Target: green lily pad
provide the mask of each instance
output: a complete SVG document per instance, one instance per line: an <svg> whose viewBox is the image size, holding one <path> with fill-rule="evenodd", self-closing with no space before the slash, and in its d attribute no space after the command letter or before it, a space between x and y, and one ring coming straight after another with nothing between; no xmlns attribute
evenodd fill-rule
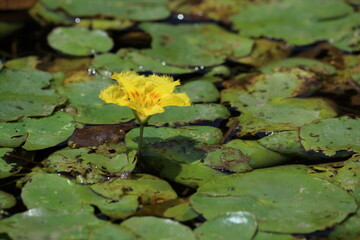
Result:
<svg viewBox="0 0 360 240"><path fill-rule="evenodd" d="M136 71L140 72L149 71L160 73L179 74L185 73L189 73L195 71L193 68L186 68L182 67L172 66L163 61L162 62L157 59L153 58L149 56L143 51L135 49L120 49L117 54L109 53L102 54L95 57L92 63L94 67L100 70L114 72L119 72L128 70L132 71Z"/></svg>
<svg viewBox="0 0 360 240"><path fill-rule="evenodd" d="M106 176L125 176L135 168L136 161L135 158L135 151L130 152L129 154L123 153L124 148L117 149L112 148L110 151L115 153L102 154L94 152L95 149L80 148L78 149L62 149L50 155L44 164L47 172L57 172L61 173L66 172L75 177L79 183L88 184L100 182L106 180Z"/></svg>
<svg viewBox="0 0 360 240"><path fill-rule="evenodd" d="M327 75L335 74L337 70L336 69L336 68L328 64L319 61L314 59L302 58L290 58L282 60L273 62L272 62L260 68L260 71L264 73L268 73L268 74L274 71L274 69L284 67L303 67L307 68L311 71L317 73L321 73Z"/></svg>
<svg viewBox="0 0 360 240"><path fill-rule="evenodd" d="M149 121L149 124L158 126L167 125L171 126L180 125L184 125L188 123L195 123L203 121L214 121L220 119L227 119L230 115L230 113L226 107L220 104L194 104L194 105L183 107L172 106L166 107L165 112L152 116Z"/></svg>
<svg viewBox="0 0 360 240"><path fill-rule="evenodd" d="M241 30L240 34L244 36L259 37L263 36L281 39L283 39L289 43L297 45L304 45L313 43L317 41L325 40L329 40L330 43L340 41L352 33L352 28L355 28L359 18L350 6L341 1L331 0L324 2L320 0L310 0L286 2L288 1L281 1L271 2L249 5L230 18L236 29ZM354 46L347 46L344 50L350 49L354 50L358 49L360 45L355 42ZM339 44L340 48L344 44Z"/></svg>
<svg viewBox="0 0 360 240"><path fill-rule="evenodd" d="M320 164L309 166L309 174L312 176L324 179L332 183L341 187L352 195L356 199L359 204L360 202L360 155L356 154L347 160L342 162L338 162L330 163Z"/></svg>
<svg viewBox="0 0 360 240"><path fill-rule="evenodd" d="M224 170L230 169L236 171L247 171L251 169L247 160L242 155L240 160L236 159L240 155L239 151L232 151L236 153L232 155L222 151L220 147L206 145L202 145L191 139L182 137L178 138L174 137L163 141L159 141L152 144L143 149L142 154L148 168L156 172L158 172L159 176L190 187L195 188L208 181L225 175L223 172L216 170L210 167ZM221 159L222 156L227 156L223 159ZM215 152L220 149L220 153ZM204 162L204 158L208 159Z"/></svg>
<svg viewBox="0 0 360 240"><path fill-rule="evenodd" d="M12 207L16 205L16 198L12 195L6 192L2 191L0 191L0 211L4 209L7 209Z"/></svg>
<svg viewBox="0 0 360 240"><path fill-rule="evenodd" d="M218 216L212 219L207 221L197 228L194 231L199 240L211 240L234 239L238 239L251 240L255 234L257 230L257 223L255 217L252 213L239 211L240 212L229 212Z"/></svg>
<svg viewBox="0 0 360 240"><path fill-rule="evenodd" d="M161 239L174 240L181 240L185 239L190 240L195 240L196 238L194 234L191 229L175 221L167 219L163 219L150 216L145 217L133 217L124 221L120 226L131 231L142 239L147 240L157 240Z"/></svg>
<svg viewBox="0 0 360 240"><path fill-rule="evenodd" d="M112 84L111 80L99 77L94 77L91 81L79 82L74 82L66 84L61 90L69 99L69 103L70 109L65 109L65 111L69 110L68 112L72 114L77 122L80 122L90 124L112 124L121 122L125 122L129 121L134 118L132 110L129 108L124 106L120 106L113 104L107 104L98 97L101 90Z"/></svg>
<svg viewBox="0 0 360 240"><path fill-rule="evenodd" d="M337 114L329 102L319 98L309 98L305 99L293 98L287 98L289 99L275 100L263 104L249 105L239 117L235 117L240 121L241 132L238 133L238 137L249 134L255 134L258 132L269 132L289 130L295 130L306 124L313 122L311 121L327 118L335 117ZM285 119L284 116L288 116Z"/></svg>
<svg viewBox="0 0 360 240"><path fill-rule="evenodd" d="M144 51L147 55L159 60L159 61L178 66L189 66L200 67L216 65L224 62L226 58L232 56L239 57L248 55L251 52L253 41L249 39L238 36L221 28L214 24L196 24L172 25L160 23L140 23L140 28L149 33L152 37L152 48Z"/></svg>
<svg viewBox="0 0 360 240"><path fill-rule="evenodd" d="M84 211L71 212L61 211L53 211L40 207L31 209L22 213L16 214L6 219L1 220L0 228L0 232L8 234L12 239L27 239L50 240L83 239L113 239L136 240L136 236L129 231L125 229L99 219L91 213ZM22 230L26 228L26 232Z"/></svg>
<svg viewBox="0 0 360 240"><path fill-rule="evenodd" d="M26 56L28 57L19 58L10 60L5 63L6 68L14 70L35 70L37 65L39 62L38 57L36 56Z"/></svg>
<svg viewBox="0 0 360 240"><path fill-rule="evenodd" d="M52 89L48 89L52 75L45 72L34 70L21 70L17 71L5 69L0 72L0 121L13 121L25 116L47 116L51 114L57 106L63 104L66 100L65 98L59 95Z"/></svg>
<svg viewBox="0 0 360 240"><path fill-rule="evenodd" d="M235 174L214 180L204 184L198 190L190 199L192 205L196 211L202 214L208 219L212 219L218 215L231 211L248 211L254 213L258 222L259 230L266 231L284 233L308 233L325 229L344 220L350 214L356 211L357 206L353 198L345 191L327 181L312 177L307 175L306 171L295 166L284 166L255 170L249 173Z"/></svg>
<svg viewBox="0 0 360 240"><path fill-rule="evenodd" d="M41 0L47 7L54 10L59 9L65 10L69 14L78 17L84 17L95 16L99 15L105 17L117 17L123 19L129 19L139 21L144 21L157 20L167 18L170 14L169 10L166 7L168 0L151 1L145 0L128 1L124 0L107 0L100 2L95 1L90 3L86 0L63 0L59 1L53 0Z"/></svg>
<svg viewBox="0 0 360 240"><path fill-rule="evenodd" d="M22 196L24 203L29 209L33 208L42 207L56 211L64 211L76 213L77 212L93 212L93 205L97 206L100 210L100 211L109 216L115 218L125 218L135 213L138 207L138 196L129 196L119 197L115 200L103 197L95 193L87 186L83 185L79 185L67 179L54 174L37 173L31 177L31 181L27 183L22 189Z"/></svg>
<svg viewBox="0 0 360 240"><path fill-rule="evenodd" d="M193 141L197 143L202 143L210 145L219 144L222 138L222 133L220 129L214 127L206 126L188 126L184 127L173 128L163 127L159 128L151 127L144 127L144 135L143 144L144 148L148 145L158 142L172 139L181 141L185 139L186 140ZM137 144L139 133L139 127L131 130L126 134L125 139L126 144L129 149L137 149Z"/></svg>
<svg viewBox="0 0 360 240"><path fill-rule="evenodd" d="M26 118L21 121L12 123L0 123L0 130L2 134L0 138L0 145L7 147L16 147L20 146L24 141L25 143L22 147L27 150L37 150L46 148L54 146L61 143L71 136L71 135L75 129L75 123L73 123L73 117L60 111L53 115L48 117L37 119Z"/></svg>
<svg viewBox="0 0 360 240"><path fill-rule="evenodd" d="M332 240L343 239L344 239L344 237L348 240L356 240L360 238L360 231L358 226L360 225L360 210L358 210L356 214L352 216L350 216L347 220L340 224L336 226L335 227L333 231L329 234L328 239Z"/></svg>
<svg viewBox="0 0 360 240"><path fill-rule="evenodd" d="M191 220L197 217L198 217L198 213L190 206L189 202L185 202L185 203L178 204L165 210L164 214L163 212L164 217L169 218L171 218L177 221L183 222Z"/></svg>
<svg viewBox="0 0 360 240"><path fill-rule="evenodd" d="M113 43L112 39L108 36L106 32L101 30L89 30L85 28L77 27L56 27L48 36L48 42L51 47L57 50L70 55L79 56L88 56L94 54L98 52L107 52L113 47ZM85 4L88 5L93 5L91 4Z"/></svg>
<svg viewBox="0 0 360 240"><path fill-rule="evenodd" d="M306 238L299 238L298 236L294 236L290 234L286 234L272 233L268 232L258 231L254 237L253 240L306 240Z"/></svg>
<svg viewBox="0 0 360 240"><path fill-rule="evenodd" d="M189 96L192 103L199 102L215 102L219 99L220 95L219 92L215 86L211 82L203 80L196 80L194 81L190 81L176 88L175 92L184 92Z"/></svg>
<svg viewBox="0 0 360 240"><path fill-rule="evenodd" d="M118 200L127 195L133 196L137 196L140 200L142 204L152 204L178 198L176 193L167 182L159 178L150 175L142 174L135 174L137 175L132 175L127 179L115 179L115 180L102 183L93 184L90 187L94 192L108 199Z"/></svg>
<svg viewBox="0 0 360 240"><path fill-rule="evenodd" d="M303 146L301 145L299 133L298 131L282 131L278 132L275 132L265 137L258 140L259 144L269 150L283 154L294 156L305 157L310 157L310 156L305 150Z"/></svg>
<svg viewBox="0 0 360 240"><path fill-rule="evenodd" d="M233 139L224 145L230 148L234 148L240 150L249 160L250 166L255 169L260 168L274 166L287 162L289 159L288 157L274 151L269 150L260 145L258 141L249 140Z"/></svg>
<svg viewBox="0 0 360 240"><path fill-rule="evenodd" d="M332 118L320 120L306 125L300 128L300 133L301 143L306 151L312 151L319 152L327 156L333 156L339 151L360 152L360 119L352 119L348 117L341 117L339 118Z"/></svg>
<svg viewBox="0 0 360 240"><path fill-rule="evenodd" d="M46 7L41 1L38 1L29 9L29 13L33 19L40 23L42 25L46 25L50 23L53 24L60 24L69 25L74 23L74 19L63 12L61 11L54 11Z"/></svg>
<svg viewBox="0 0 360 240"><path fill-rule="evenodd" d="M13 151L13 149L11 148L0 148L0 179L8 177L14 174L20 170L17 171L15 167L16 167L16 164L10 162L10 163L5 160L5 156L9 153Z"/></svg>

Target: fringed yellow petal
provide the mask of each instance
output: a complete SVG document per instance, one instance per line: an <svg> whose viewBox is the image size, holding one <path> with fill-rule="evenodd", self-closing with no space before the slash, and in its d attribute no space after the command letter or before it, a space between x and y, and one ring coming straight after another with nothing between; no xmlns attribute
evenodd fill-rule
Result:
<svg viewBox="0 0 360 240"><path fill-rule="evenodd" d="M101 91L99 97L108 103L114 103L123 106L127 106L136 111L138 119L142 122L149 118L149 116L159 113L164 112L164 107L169 106L190 106L191 104L189 97L184 93L173 93L176 86L181 84L179 81L174 81L172 77L168 76L159 76L154 74L147 77L138 74L134 72L123 72L121 73L117 73L112 76L118 83L118 85L111 86Z"/></svg>

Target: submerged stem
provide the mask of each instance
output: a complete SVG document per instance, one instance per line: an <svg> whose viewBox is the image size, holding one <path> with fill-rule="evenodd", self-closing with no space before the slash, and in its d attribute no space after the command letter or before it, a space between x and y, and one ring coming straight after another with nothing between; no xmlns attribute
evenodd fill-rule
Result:
<svg viewBox="0 0 360 240"><path fill-rule="evenodd" d="M141 123L140 124L140 131L138 144L137 155L139 160L141 157L141 153L143 141L143 137L144 129L145 124Z"/></svg>

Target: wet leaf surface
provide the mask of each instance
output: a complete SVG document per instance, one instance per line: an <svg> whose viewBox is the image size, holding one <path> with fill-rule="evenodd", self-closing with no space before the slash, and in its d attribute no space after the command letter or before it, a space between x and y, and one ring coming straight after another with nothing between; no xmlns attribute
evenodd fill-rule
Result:
<svg viewBox="0 0 360 240"><path fill-rule="evenodd" d="M153 37L152 48L145 51L148 55L152 57L173 65L201 67L214 65L223 63L227 57L233 56L238 57L245 56L251 52L253 41L247 38L240 37L235 34L226 31L213 24L185 25L180 25L174 26L166 24L156 23L144 23L139 26ZM178 51L179 47L184 51Z"/></svg>
<svg viewBox="0 0 360 240"><path fill-rule="evenodd" d="M4 209L7 209L12 207L16 205L16 198L12 195L3 191L0 191L0 211Z"/></svg>
<svg viewBox="0 0 360 240"><path fill-rule="evenodd" d="M110 50L113 46L113 41L108 35L105 31L99 30L89 30L85 28L75 27L58 27L53 30L48 36L48 42L50 46L59 51L66 54L77 56L86 56L94 54L98 52L106 52Z"/></svg>
<svg viewBox="0 0 360 240"><path fill-rule="evenodd" d="M307 176L305 171L294 168L278 167L260 170L256 170L249 173L237 174L217 179L201 186L198 190L191 198L191 203L195 210L201 213L208 219L212 219L218 215L230 211L250 211L255 214L260 230L285 233L306 233L324 229L345 219L347 215L356 211L356 205L354 199L344 191L336 186L326 181Z"/></svg>

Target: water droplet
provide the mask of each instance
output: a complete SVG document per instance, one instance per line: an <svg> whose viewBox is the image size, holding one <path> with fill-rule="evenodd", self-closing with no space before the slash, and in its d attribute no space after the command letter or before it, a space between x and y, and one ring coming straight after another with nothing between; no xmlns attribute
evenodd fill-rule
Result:
<svg viewBox="0 0 360 240"><path fill-rule="evenodd" d="M80 23L81 19L79 18L75 18L74 22L75 20L75 23Z"/></svg>
<svg viewBox="0 0 360 240"><path fill-rule="evenodd" d="M143 69L143 66L139 65L141 66L138 66L139 69Z"/></svg>
<svg viewBox="0 0 360 240"><path fill-rule="evenodd" d="M334 43L335 41L335 40L331 38L332 39L329 39L330 44L331 43Z"/></svg>
<svg viewBox="0 0 360 240"><path fill-rule="evenodd" d="M166 62L162 61L164 62L160 63L164 66L166 65Z"/></svg>
<svg viewBox="0 0 360 240"><path fill-rule="evenodd" d="M95 75L96 73L96 69L94 68L90 68L92 67L88 68L87 73L88 71L88 75Z"/></svg>
<svg viewBox="0 0 360 240"><path fill-rule="evenodd" d="M194 68L196 72L197 71L199 70L199 67L196 67Z"/></svg>
<svg viewBox="0 0 360 240"><path fill-rule="evenodd" d="M200 66L200 69L204 69L204 66Z"/></svg>
<svg viewBox="0 0 360 240"><path fill-rule="evenodd" d="M177 17L179 20L183 20L184 19L184 15L182 14L178 14Z"/></svg>

